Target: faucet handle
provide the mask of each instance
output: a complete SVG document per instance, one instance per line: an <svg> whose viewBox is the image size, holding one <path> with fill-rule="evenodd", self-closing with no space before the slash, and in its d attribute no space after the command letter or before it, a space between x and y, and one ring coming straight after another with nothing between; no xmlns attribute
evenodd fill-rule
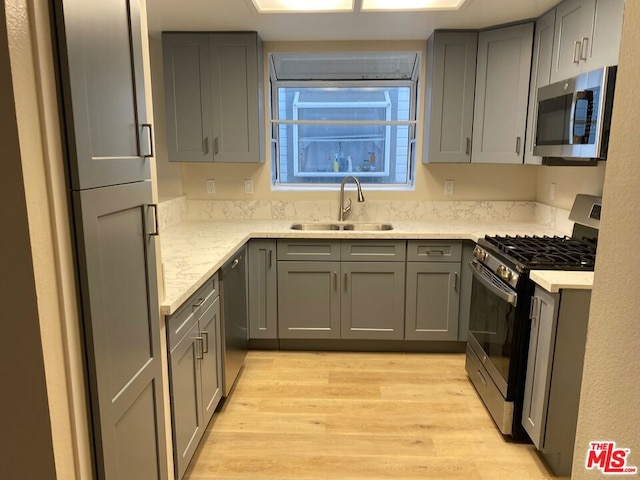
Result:
<svg viewBox="0 0 640 480"><path fill-rule="evenodd" d="M352 200L350 197L348 200L348 204L344 207L343 208L343 213L346 213L350 211L352 207Z"/></svg>

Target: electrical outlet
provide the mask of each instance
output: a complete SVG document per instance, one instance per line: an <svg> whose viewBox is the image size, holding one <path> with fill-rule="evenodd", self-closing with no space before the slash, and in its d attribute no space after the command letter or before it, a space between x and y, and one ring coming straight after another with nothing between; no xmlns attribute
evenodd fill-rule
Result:
<svg viewBox="0 0 640 480"><path fill-rule="evenodd" d="M211 180L213 179L209 180L206 180L206 190L207 194L215 194L216 192L215 184L215 180Z"/></svg>
<svg viewBox="0 0 640 480"><path fill-rule="evenodd" d="M444 185L444 195L453 195L454 193L455 181L453 180L445 180Z"/></svg>
<svg viewBox="0 0 640 480"><path fill-rule="evenodd" d="M254 192L253 181L251 180L245 180L244 183L244 190L245 194L253 194Z"/></svg>
<svg viewBox="0 0 640 480"><path fill-rule="evenodd" d="M549 198L550 200L554 200L555 199L556 189L556 185L555 183L551 183L550 185L549 194Z"/></svg>

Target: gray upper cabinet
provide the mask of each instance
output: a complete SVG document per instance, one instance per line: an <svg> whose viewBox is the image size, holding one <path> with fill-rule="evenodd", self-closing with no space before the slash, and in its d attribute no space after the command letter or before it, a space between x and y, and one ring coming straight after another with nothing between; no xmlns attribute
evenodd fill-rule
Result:
<svg viewBox="0 0 640 480"><path fill-rule="evenodd" d="M620 44L624 6L624 0L567 0L556 7L556 14L553 59L551 78L552 83L572 77L584 72L596 69L605 66L617 64Z"/></svg>
<svg viewBox="0 0 640 480"><path fill-rule="evenodd" d="M472 149L472 163L522 164L524 157L524 144L526 125L533 36L533 23L518 25L480 32L478 42L478 55Z"/></svg>
<svg viewBox="0 0 640 480"><path fill-rule="evenodd" d="M427 86L426 97L423 163L469 163L471 159L471 146L473 119L478 33L461 31L436 31L427 41Z"/></svg>
<svg viewBox="0 0 640 480"><path fill-rule="evenodd" d="M213 120L213 109L205 107L212 104L211 95L209 35L196 34L163 34L163 47L166 111L168 130L167 140L168 156L171 161L200 162L210 162L214 160L212 144Z"/></svg>
<svg viewBox="0 0 640 480"><path fill-rule="evenodd" d="M259 163L264 161L264 110L262 96L262 43L256 32L226 33L163 33L163 48L167 119L168 153L170 161L197 162Z"/></svg>
<svg viewBox="0 0 640 480"><path fill-rule="evenodd" d="M115 2L108 0L85 1L81 0L56 0L54 4L60 63L62 98L65 112L64 120L67 131L67 145L70 157L71 189L78 190L144 180L151 176L148 156L152 156L152 129L147 120L144 88L140 7L138 0Z"/></svg>
<svg viewBox="0 0 640 480"><path fill-rule="evenodd" d="M250 339L274 339L278 337L277 284L276 240L250 240L248 247L248 285L249 335Z"/></svg>
<svg viewBox="0 0 640 480"><path fill-rule="evenodd" d="M537 115L537 92L538 88L549 85L551 74L555 18L555 9L536 20L533 52L527 123L526 143L524 163L529 164L542 164L542 157L534 156L533 151L535 140L535 127Z"/></svg>

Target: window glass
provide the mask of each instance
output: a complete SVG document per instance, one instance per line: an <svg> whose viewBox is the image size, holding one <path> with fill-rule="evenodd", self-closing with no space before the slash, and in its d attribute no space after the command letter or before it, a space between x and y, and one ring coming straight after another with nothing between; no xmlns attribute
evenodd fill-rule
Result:
<svg viewBox="0 0 640 480"><path fill-rule="evenodd" d="M346 174L356 175L362 183L400 186L405 188L412 182L412 153L415 142L415 85L411 82L378 82L371 80L355 86L350 82L313 82L313 87L289 82L276 82L273 92L274 98L272 110L275 142L274 156L275 184L280 185L339 184Z"/></svg>

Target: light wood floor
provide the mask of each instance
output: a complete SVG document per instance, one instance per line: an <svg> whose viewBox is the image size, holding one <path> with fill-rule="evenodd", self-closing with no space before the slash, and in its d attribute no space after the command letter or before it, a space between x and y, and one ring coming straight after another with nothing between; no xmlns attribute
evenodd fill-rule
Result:
<svg viewBox="0 0 640 480"><path fill-rule="evenodd" d="M537 480L553 478L531 446L504 442L465 375L463 354L413 354L316 352L276 352L250 351L234 391L210 424L185 478L194 479L394 479Z"/></svg>

